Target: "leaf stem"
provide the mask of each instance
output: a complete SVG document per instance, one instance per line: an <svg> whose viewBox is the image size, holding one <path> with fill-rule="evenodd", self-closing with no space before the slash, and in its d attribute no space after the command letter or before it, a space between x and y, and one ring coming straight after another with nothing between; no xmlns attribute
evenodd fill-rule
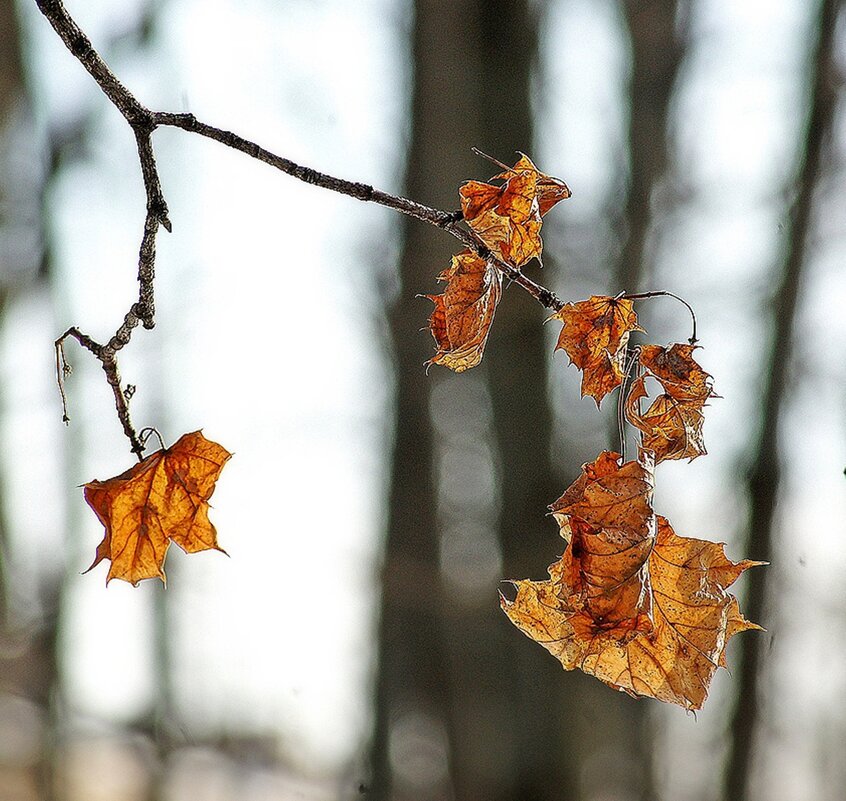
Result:
<svg viewBox="0 0 846 801"><path fill-rule="evenodd" d="M626 293L625 291L617 295L617 299L622 298L633 300L644 299L666 296L676 299L684 305L688 310L691 316L692 322L692 335L688 341L691 345L695 345L699 341L697 337L697 322L695 312L689 303L679 296L669 291L663 290L652 291L637 293Z"/></svg>
<svg viewBox="0 0 846 801"><path fill-rule="evenodd" d="M475 147L472 147L471 150L473 153L489 161L500 168L506 171L511 171L512 168L486 153Z"/></svg>
<svg viewBox="0 0 846 801"><path fill-rule="evenodd" d="M142 429L139 433L139 439L144 443L145 450L150 437L155 434L160 444L160 448L162 451L166 450L163 438L157 428L150 426Z"/></svg>
<svg viewBox="0 0 846 801"><path fill-rule="evenodd" d="M638 346L628 348L627 359L623 377L619 390L617 408L617 422L620 445L620 452L624 463L626 459L626 449L625 426L626 422L625 411L625 405L630 387L630 380L632 372L639 366L639 359L640 351Z"/></svg>

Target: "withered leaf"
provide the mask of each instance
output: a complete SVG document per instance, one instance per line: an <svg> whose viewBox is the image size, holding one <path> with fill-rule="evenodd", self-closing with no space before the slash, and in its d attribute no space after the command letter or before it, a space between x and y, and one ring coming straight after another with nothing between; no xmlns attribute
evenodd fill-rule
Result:
<svg viewBox="0 0 846 801"><path fill-rule="evenodd" d="M469 226L476 232L491 251L504 261L518 268L534 257L541 258L542 242L540 238L541 218L537 194L537 175L525 171L514 174L499 187L477 181L467 181L459 189L462 213Z"/></svg>
<svg viewBox="0 0 846 801"><path fill-rule="evenodd" d="M537 177L537 197L541 216L545 216L557 203L572 196L568 186L561 180L541 172L537 168L527 155L520 153L520 158L512 168L495 176L493 180L507 180L515 174L521 172L534 172Z"/></svg>
<svg viewBox="0 0 846 801"><path fill-rule="evenodd" d="M429 326L437 346L437 352L429 362L445 366L459 373L475 366L481 361L489 331L501 293L501 279L499 271L468 249L452 257L452 265L438 277L448 283L442 295L426 295L435 305L429 320Z"/></svg>
<svg viewBox="0 0 846 801"><path fill-rule="evenodd" d="M155 452L119 476L103 481L92 481L84 486L85 499L105 528L105 537L98 547L90 571L105 558L111 561L106 583L116 577L136 585L143 579L157 577L165 581L163 565L171 541L188 553L211 549L222 550L217 543L216 531L208 518L209 500L222 469L231 454L218 444L207 439L199 431L183 435L171 448Z"/></svg>
<svg viewBox="0 0 846 801"><path fill-rule="evenodd" d="M643 539L651 535L654 524L651 497L654 484L653 480L651 458L648 453L640 453L640 461L632 461L620 464L621 454L605 450L593 462L582 465L582 474L549 509L563 530L567 518L579 517L591 526L624 530L631 533L634 538Z"/></svg>
<svg viewBox="0 0 846 801"><path fill-rule="evenodd" d="M655 398L644 414L639 411L640 401L648 396L644 376L639 376L632 384L626 401L625 412L627 420L643 432L642 446L654 452L656 463L668 459L694 458L706 454L702 430L704 418L699 403L678 400L669 394L664 393Z"/></svg>
<svg viewBox="0 0 846 801"><path fill-rule="evenodd" d="M534 257L540 260L543 246L540 236L542 216L561 200L571 195L569 189L562 181L539 172L528 157L523 154L514 166L490 179L503 182L499 185L475 181L467 181L459 189L462 213L465 220L492 252L504 261L518 268Z"/></svg>
<svg viewBox="0 0 846 801"><path fill-rule="evenodd" d="M631 331L643 331L638 324L633 300L603 296L592 296L589 300L566 304L549 319L558 319L564 324L555 349L564 349L573 364L582 371L581 393L583 397L588 395L594 398L598 406L605 396L622 383L625 366L626 349Z"/></svg>
<svg viewBox="0 0 846 801"><path fill-rule="evenodd" d="M759 627L745 620L727 589L744 570L759 563L746 560L736 564L725 557L723 545L676 535L665 518L653 515L651 506L652 474L648 453L642 452L638 461L621 464L619 455L607 451L583 468L582 474L551 508L569 545L560 559L549 567L549 581L514 580L516 599L501 598L502 608L515 625L559 659L566 670L579 669L628 694L648 696L696 710L702 706L715 670L725 664L725 645L738 632Z"/></svg>
<svg viewBox="0 0 846 801"><path fill-rule="evenodd" d="M639 348L639 364L662 383L665 393L680 401L699 402L701 406L709 399L716 396L713 390L712 377L691 357L696 345L676 343L667 348L656 345L644 345Z"/></svg>
<svg viewBox="0 0 846 801"><path fill-rule="evenodd" d="M643 572L652 544L655 522L651 504L653 485L651 454L642 451L640 462L632 461L622 464L620 454L605 451L594 462L583 465L582 474L550 508L569 547L560 563L563 587L567 586L569 607L587 612L593 620L605 627L620 625L627 630L648 624L650 595L642 590L648 578Z"/></svg>
<svg viewBox="0 0 846 801"><path fill-rule="evenodd" d="M638 348L640 365L646 372L646 376L640 376L632 384L625 406L626 419L643 432L643 446L655 452L657 462L668 459L693 459L707 453L703 437L703 407L710 398L715 397L711 378L691 356L695 346L677 343L668 348L656 345L645 345ZM649 395L645 384L647 375L657 380L664 391L652 401L645 413L640 413L640 402Z"/></svg>

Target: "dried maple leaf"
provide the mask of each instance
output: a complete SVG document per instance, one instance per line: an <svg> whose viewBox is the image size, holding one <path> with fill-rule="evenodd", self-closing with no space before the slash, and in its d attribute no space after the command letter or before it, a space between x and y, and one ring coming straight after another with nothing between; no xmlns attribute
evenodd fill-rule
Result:
<svg viewBox="0 0 846 801"><path fill-rule="evenodd" d="M90 571L105 558L111 561L106 583L116 577L136 585L143 579L157 577L165 581L163 565L171 541L189 553L210 549L223 550L218 546L215 528L208 519L209 499L214 491L215 483L231 454L218 444L207 439L198 431L184 435L170 448L155 452L123 474L107 480L89 482L84 488L85 499L105 528L105 537L98 547Z"/></svg>
<svg viewBox="0 0 846 801"><path fill-rule="evenodd" d="M650 535L653 526L651 500L653 484L650 456L642 452L640 462L630 461L620 466L620 454L605 450L593 462L583 465L581 475L549 509L562 527L568 517L579 517L591 526L628 530L641 539Z"/></svg>
<svg viewBox="0 0 846 801"><path fill-rule="evenodd" d="M581 395L594 397L598 407L603 397L622 383L627 345L631 331L641 331L632 300L602 296L592 296L589 300L566 304L550 318L560 320L564 325L560 333L556 348L565 350L573 364L582 371Z"/></svg>
<svg viewBox="0 0 846 801"><path fill-rule="evenodd" d="M693 345L676 343L667 348L656 345L644 345L639 348L639 364L661 382L665 392L676 400L690 402L698 401L702 406L709 399L716 396L713 389L711 376L703 371L699 364L692 357L692 353L697 347Z"/></svg>
<svg viewBox="0 0 846 801"><path fill-rule="evenodd" d="M541 217L537 193L537 174L529 171L514 172L500 187L477 181L467 181L460 187L461 209L466 222L498 257L516 267L520 267L533 257L541 258L542 242L540 238Z"/></svg>
<svg viewBox="0 0 846 801"><path fill-rule="evenodd" d="M643 513L650 502L651 472L648 461L620 464L617 454L603 453L551 508L570 544L561 558L549 568L549 581L514 581L518 593L513 601L501 596L501 607L516 626L558 658L566 670L579 669L628 694L652 697L691 709L701 708L715 669L725 665L725 646L734 633L759 627L742 618L735 598L725 591L745 569L760 563L747 560L736 564L725 557L723 545L676 535L665 518ZM584 518L591 517L597 525L588 525Z"/></svg>
<svg viewBox="0 0 846 801"><path fill-rule="evenodd" d="M641 376L632 383L625 405L626 419L643 432L642 447L654 451L656 463L668 459L693 459L706 453L702 432L704 417L699 404L677 400L667 392L655 398L645 413L639 412L640 401L648 395L645 385L645 377Z"/></svg>
<svg viewBox="0 0 846 801"><path fill-rule="evenodd" d="M459 373L475 366L481 361L488 334L501 293L501 277L497 270L471 251L466 250L452 257L452 265L438 277L448 283L442 295L426 295L436 305L429 319L429 326L438 348L437 353L429 362L443 365Z"/></svg>
<svg viewBox="0 0 846 801"><path fill-rule="evenodd" d="M495 255L518 268L534 257L540 260L542 252L542 242L540 235L542 216L561 200L570 196L570 191L564 182L540 172L526 155L522 155L514 166L495 176L490 180L503 182L499 185L475 181L467 181L459 188L463 218Z"/></svg>
<svg viewBox="0 0 846 801"><path fill-rule="evenodd" d="M625 407L626 418L643 433L643 447L654 450L657 462L667 459L694 458L706 454L702 430L704 404L711 398L716 396L713 390L711 376L704 371L692 357L693 345L676 343L669 348L655 345L644 345L639 348L639 362L648 374L661 384L664 393L655 398L645 413L640 413L640 401L648 396L644 375L633 381Z"/></svg>
<svg viewBox="0 0 846 801"><path fill-rule="evenodd" d="M493 180L507 180L515 174L521 172L534 172L537 177L537 195L540 213L543 217L560 201L571 197L571 192L568 186L559 179L540 172L528 156L520 152L520 157L513 167L495 176Z"/></svg>
<svg viewBox="0 0 846 801"><path fill-rule="evenodd" d="M620 465L620 454L605 451L593 462L583 466L583 473L550 508L569 547L560 563L567 576L568 606L583 610L602 626L622 625L627 629L648 624L649 595L642 590L648 579L643 570L652 545L655 522L651 504L653 486L651 454L642 453L640 462L633 461Z"/></svg>

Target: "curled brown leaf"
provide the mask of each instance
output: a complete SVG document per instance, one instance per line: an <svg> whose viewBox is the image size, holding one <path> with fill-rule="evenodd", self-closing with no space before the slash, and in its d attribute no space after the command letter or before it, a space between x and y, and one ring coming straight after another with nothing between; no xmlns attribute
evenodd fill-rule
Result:
<svg viewBox="0 0 846 801"><path fill-rule="evenodd" d="M439 276L439 280L446 281L447 285L442 295L426 295L435 305L429 320L429 327L437 346L437 351L429 363L440 364L458 372L474 367L481 361L490 328L501 293L501 276L495 268L468 249L452 257L452 265Z"/></svg>
<svg viewBox="0 0 846 801"><path fill-rule="evenodd" d="M582 474L551 508L569 547L549 569L549 581L512 581L517 591L515 599L501 598L501 607L515 625L559 659L566 670L579 669L620 690L697 709L703 705L715 670L726 664L725 645L734 634L759 627L742 618L736 599L725 590L748 568L760 563L746 560L736 564L726 558L723 545L676 535L668 521L651 511L652 471L648 453L642 452L638 462L621 463L619 455L607 451L583 468Z"/></svg>

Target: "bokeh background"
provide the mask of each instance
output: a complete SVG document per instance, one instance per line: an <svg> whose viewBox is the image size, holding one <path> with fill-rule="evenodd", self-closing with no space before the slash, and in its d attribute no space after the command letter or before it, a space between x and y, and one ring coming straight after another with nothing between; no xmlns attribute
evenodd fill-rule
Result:
<svg viewBox="0 0 846 801"><path fill-rule="evenodd" d="M544 267L530 273L571 302L596 293L664 289L685 297L699 314L700 358L722 397L707 411L708 458L658 467L655 504L682 535L726 541L730 556L769 560L737 583L745 612L768 630L735 638L703 711L695 714L615 693L592 678L569 672L513 628L497 608L502 578L542 578L563 545L545 509L602 448L618 446L612 402L598 414L544 322L544 312L516 287L505 292L482 366L460 376L422 366L433 351L424 299L457 245L446 235L386 210L302 184L213 142L174 129L155 132L154 143L174 231L158 237L156 329L137 332L120 359L137 426L156 425L168 443L198 428L234 452L215 493L213 518L229 555L170 552L167 583L105 584L105 566L83 575L103 534L78 485L122 472L133 463L98 364L71 344L70 427L62 426L52 341L70 325L107 339L132 301L145 200L132 133L29 0L0 0L0 798L4 801L257 801L367 798L388 801L837 801L846 795L846 481L846 117L843 102L846 32L841 0L123 0L68 0L68 8L130 91L153 110L188 111L308 166L452 210L460 181L492 174L473 145L507 162L520 149L574 190L544 223ZM684 341L691 332L686 310L669 298L638 303L652 342Z"/></svg>

